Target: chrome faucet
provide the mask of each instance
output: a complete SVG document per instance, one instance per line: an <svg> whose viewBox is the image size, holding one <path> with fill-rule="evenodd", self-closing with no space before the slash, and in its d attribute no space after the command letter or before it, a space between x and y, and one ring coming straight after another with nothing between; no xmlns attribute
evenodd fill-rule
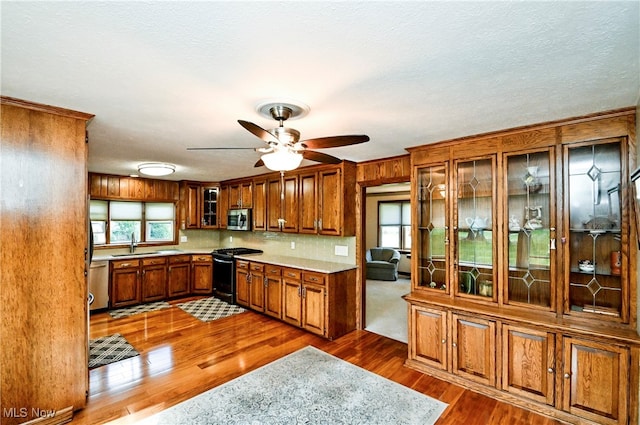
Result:
<svg viewBox="0 0 640 425"><path fill-rule="evenodd" d="M137 248L137 243L135 239L135 234L133 231L131 235L130 249L130 253L134 253L135 251L136 246Z"/></svg>

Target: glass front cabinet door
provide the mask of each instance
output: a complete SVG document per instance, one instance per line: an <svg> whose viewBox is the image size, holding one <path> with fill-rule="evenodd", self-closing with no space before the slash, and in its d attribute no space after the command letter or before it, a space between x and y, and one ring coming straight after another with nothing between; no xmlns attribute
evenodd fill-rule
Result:
<svg viewBox="0 0 640 425"><path fill-rule="evenodd" d="M564 146L564 155L566 175L563 212L565 225L563 235L566 252L564 258L565 284L565 314L580 316L584 315L626 321L629 307L622 303L628 299L628 285L626 281L628 251L628 213L621 214L621 203L626 204L626 191L622 190L623 159L627 156L625 145L618 139Z"/></svg>
<svg viewBox="0 0 640 425"><path fill-rule="evenodd" d="M454 200L454 216L455 224L453 233L455 252L454 266L457 285L454 292L457 296L489 300L496 299L496 288L497 278L494 265L496 256L495 217L494 195L495 191L495 155L488 158L455 161L455 173L454 177L456 190Z"/></svg>
<svg viewBox="0 0 640 425"><path fill-rule="evenodd" d="M418 245L417 260L417 274L416 285L422 289L430 289L449 293L448 282L448 255L449 243L447 219L448 215L447 200L448 196L448 163L425 167L417 169L417 206L415 210L417 227L417 236L416 240Z"/></svg>
<svg viewBox="0 0 640 425"><path fill-rule="evenodd" d="M555 307L555 295L554 274L557 248L555 237L556 232L554 203L550 200L555 193L552 164L554 163L552 151L548 149L543 151L523 154L505 154L503 163L505 180L504 217L502 224L507 268L506 275L502 280L506 282L505 295L505 303L513 305L551 310Z"/></svg>

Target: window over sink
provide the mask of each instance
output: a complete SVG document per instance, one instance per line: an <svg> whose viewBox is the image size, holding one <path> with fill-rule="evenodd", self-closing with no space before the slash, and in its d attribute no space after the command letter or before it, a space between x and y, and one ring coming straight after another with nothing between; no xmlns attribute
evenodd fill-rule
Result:
<svg viewBox="0 0 640 425"><path fill-rule="evenodd" d="M159 243L163 242L176 243L176 205L172 203L144 202L116 201L92 200L90 204L90 215L91 225L94 236L94 244L99 245L125 245L131 243L132 235L136 243Z"/></svg>

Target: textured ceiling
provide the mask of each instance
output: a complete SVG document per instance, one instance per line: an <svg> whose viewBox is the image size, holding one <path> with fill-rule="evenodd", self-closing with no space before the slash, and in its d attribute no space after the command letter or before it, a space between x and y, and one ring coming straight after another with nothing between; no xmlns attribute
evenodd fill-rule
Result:
<svg viewBox="0 0 640 425"><path fill-rule="evenodd" d="M404 148L462 136L635 105L640 93L640 2L209 2L1 2L1 94L95 114L90 127L89 170L129 175L141 161L165 161L177 164L177 172L168 178L219 181L268 171L252 167L260 155L250 150L192 152L187 147L261 147L265 144L238 125L237 119L249 120L266 129L277 123L256 113L255 106L266 99L295 99L310 106L309 115L286 123L302 133L302 139L345 134L369 134L370 143L322 151L337 157L358 161L404 154Z"/></svg>

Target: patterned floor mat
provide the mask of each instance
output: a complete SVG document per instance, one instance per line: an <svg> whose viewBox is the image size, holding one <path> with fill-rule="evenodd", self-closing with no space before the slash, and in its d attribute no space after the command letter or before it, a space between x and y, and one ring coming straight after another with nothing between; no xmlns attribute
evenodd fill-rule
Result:
<svg viewBox="0 0 640 425"><path fill-rule="evenodd" d="M136 314L155 311L163 309L170 308L171 306L169 303L163 301L157 302L139 305L110 311L109 314L114 318L121 318L130 316Z"/></svg>
<svg viewBox="0 0 640 425"><path fill-rule="evenodd" d="M123 336L119 334L114 334L94 339L89 341L89 349L90 353L89 360L89 369L91 369L140 355Z"/></svg>
<svg viewBox="0 0 640 425"><path fill-rule="evenodd" d="M178 307L202 321L207 322L226 317L246 311L246 310L235 305L229 304L221 300L214 297L210 297L176 305L179 306Z"/></svg>

